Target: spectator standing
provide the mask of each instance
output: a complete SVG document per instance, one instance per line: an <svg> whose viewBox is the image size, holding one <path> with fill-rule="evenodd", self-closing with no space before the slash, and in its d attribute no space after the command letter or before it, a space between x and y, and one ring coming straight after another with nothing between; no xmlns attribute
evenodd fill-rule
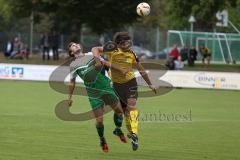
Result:
<svg viewBox="0 0 240 160"><path fill-rule="evenodd" d="M53 53L53 60L58 60L59 58L58 47L59 49L59 36L57 32L55 31L53 31L53 33L51 37L51 45Z"/></svg>
<svg viewBox="0 0 240 160"><path fill-rule="evenodd" d="M180 52L181 57L182 61L184 61L188 59L188 49L184 44Z"/></svg>
<svg viewBox="0 0 240 160"><path fill-rule="evenodd" d="M41 45L42 50L43 48L42 53L42 59L45 60L45 55L47 52L47 58L49 61L50 57L49 53L50 45L50 38L47 32L46 31L41 39L41 43L40 41Z"/></svg>
<svg viewBox="0 0 240 160"><path fill-rule="evenodd" d="M193 47L189 50L188 61L188 65L190 66L194 66L195 62L196 61L198 52L197 51L195 47L196 46L191 46Z"/></svg>
<svg viewBox="0 0 240 160"><path fill-rule="evenodd" d="M204 66L205 64L205 59L207 59L207 63L209 66L211 58L211 53L210 49L204 46L201 46L200 48L200 52L202 56L202 62Z"/></svg>

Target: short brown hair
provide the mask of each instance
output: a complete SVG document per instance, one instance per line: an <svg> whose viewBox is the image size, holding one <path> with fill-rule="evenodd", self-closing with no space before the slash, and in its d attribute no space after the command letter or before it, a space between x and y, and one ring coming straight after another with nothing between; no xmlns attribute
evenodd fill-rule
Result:
<svg viewBox="0 0 240 160"><path fill-rule="evenodd" d="M131 40L131 38L128 32L119 32L115 33L115 34L113 39L116 44L118 44L125 40Z"/></svg>
<svg viewBox="0 0 240 160"><path fill-rule="evenodd" d="M68 54L70 57L74 57L74 55L73 55L71 50L70 49L71 47L74 42L70 42L68 46Z"/></svg>

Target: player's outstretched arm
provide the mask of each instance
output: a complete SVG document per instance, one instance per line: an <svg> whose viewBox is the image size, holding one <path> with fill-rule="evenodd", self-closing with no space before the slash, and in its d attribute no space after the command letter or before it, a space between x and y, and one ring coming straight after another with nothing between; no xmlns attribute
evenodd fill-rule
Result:
<svg viewBox="0 0 240 160"><path fill-rule="evenodd" d="M156 89L154 85L153 86L149 78L147 73L144 68L141 64L141 63L138 62L136 65L137 68L139 72L148 85L151 90L156 94L156 92L157 94Z"/></svg>
<svg viewBox="0 0 240 160"><path fill-rule="evenodd" d="M110 68L112 68L119 71L123 74L125 75L129 73L130 71L126 69L121 68L120 66L114 63L107 61L102 61L102 63L106 66Z"/></svg>
<svg viewBox="0 0 240 160"><path fill-rule="evenodd" d="M100 56L103 54L104 49L105 45L104 47L95 47L91 49L93 50L91 50L96 61L96 64L99 66L103 65L102 64L110 68L116 69L117 70L123 73L123 74L127 74L129 71L125 69L123 69L119 66L118 65L108 61L104 61L104 60L102 61ZM107 50L108 52L111 50ZM112 50L114 50L113 47Z"/></svg>
<svg viewBox="0 0 240 160"><path fill-rule="evenodd" d="M71 106L72 104L72 96L75 86L75 78L73 79L71 79L68 86L68 105Z"/></svg>

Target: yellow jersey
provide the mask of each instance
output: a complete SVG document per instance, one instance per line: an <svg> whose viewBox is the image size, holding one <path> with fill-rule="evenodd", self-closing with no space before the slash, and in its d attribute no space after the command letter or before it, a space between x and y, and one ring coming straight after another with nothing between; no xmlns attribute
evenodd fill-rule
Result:
<svg viewBox="0 0 240 160"><path fill-rule="evenodd" d="M109 62L113 63L117 65L121 68L123 69L127 69L130 71L129 74L125 75L119 71L115 69L111 68L111 78L113 82L118 83L125 83L129 81L135 77L134 71L133 69L133 65L135 65L138 61L138 59L134 51L130 50L126 51L122 51L117 49L117 50L114 51L106 54Z"/></svg>
<svg viewBox="0 0 240 160"><path fill-rule="evenodd" d="M210 49L205 47L206 48L201 48L200 51L202 55L211 55L211 53Z"/></svg>

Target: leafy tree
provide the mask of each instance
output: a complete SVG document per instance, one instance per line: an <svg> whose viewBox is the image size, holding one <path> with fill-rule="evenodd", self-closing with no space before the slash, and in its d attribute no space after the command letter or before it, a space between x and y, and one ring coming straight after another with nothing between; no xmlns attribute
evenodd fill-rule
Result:
<svg viewBox="0 0 240 160"><path fill-rule="evenodd" d="M9 24L11 20L12 15L10 6L3 0L0 0L0 7L1 5L0 10L0 30L5 30L3 29L10 27L6 24Z"/></svg>
<svg viewBox="0 0 240 160"><path fill-rule="evenodd" d="M238 1L235 1L229 4L234 7L229 7L228 12L229 10L229 19L235 26L236 24L236 26L240 31L240 21L239 17L240 13L240 0L236 0ZM232 31L233 31L232 27L231 30ZM235 30L234 31L235 33Z"/></svg>
<svg viewBox="0 0 240 160"><path fill-rule="evenodd" d="M98 34L106 32L113 32L122 28L125 26L136 24L151 27L159 26L164 29L184 29L189 28L189 24L188 20L190 15L194 15L197 21L195 25L202 30L208 31L213 29L217 20L215 16L216 12L223 9L228 9L229 13L229 19L239 27L240 21L238 17L240 10L240 0L173 0L169 1L165 0L146 0L151 6L151 12L150 16L143 18L139 17L136 13L136 7L138 3L142 2L142 0L133 0L135 1L123 0L119 1L115 0L39 0L20 0L22 1L10 0L6 1L0 0L0 5L2 6L0 9L0 29L11 28L8 26L18 26L19 19L25 18L25 22L30 16L33 10L34 14L34 23L37 24L38 31L54 29L66 33L72 33L79 38L80 32L83 25L88 27Z"/></svg>
<svg viewBox="0 0 240 160"><path fill-rule="evenodd" d="M135 1L123 0L119 1L113 0L97 0L93 1L89 0L31 0L33 1L25 0L17 1L13 0L9 0L5 2L11 6L11 10L13 14L16 18L30 17L32 10L35 14L35 23L39 23L42 17L37 13L43 13L47 14L51 13L54 23L53 27L65 32L79 32L82 25L84 24L91 28L95 32L99 34L111 30L115 30L121 28L126 25L130 24L135 21L137 17L136 12L136 8L137 4L141 2L141 0L133 0ZM148 2L149 0L145 0Z"/></svg>
<svg viewBox="0 0 240 160"><path fill-rule="evenodd" d="M167 25L169 28L176 29L182 28L183 29L188 27L189 25L188 18L189 20L190 15L194 15L197 20L196 25L200 28L206 30L213 30L211 29L215 27L216 20L216 16L217 11L221 10L227 7L231 7L235 5L236 5L233 0L171 0L173 1L168 1L168 3L166 13L166 19Z"/></svg>

